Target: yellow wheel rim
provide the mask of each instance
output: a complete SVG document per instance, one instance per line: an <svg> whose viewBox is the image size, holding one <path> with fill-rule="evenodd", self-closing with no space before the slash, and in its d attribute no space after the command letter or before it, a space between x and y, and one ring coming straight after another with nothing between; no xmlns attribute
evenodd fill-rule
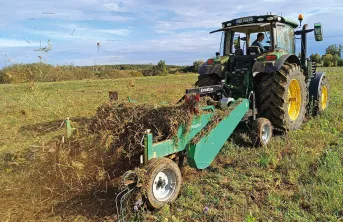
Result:
<svg viewBox="0 0 343 222"><path fill-rule="evenodd" d="M323 86L321 94L321 100L322 110L325 110L327 106L328 95L328 91L326 86Z"/></svg>
<svg viewBox="0 0 343 222"><path fill-rule="evenodd" d="M298 117L300 112L302 100L301 99L301 88L299 83L298 80L294 79L292 79L290 84L288 88L288 114L291 120L295 121Z"/></svg>

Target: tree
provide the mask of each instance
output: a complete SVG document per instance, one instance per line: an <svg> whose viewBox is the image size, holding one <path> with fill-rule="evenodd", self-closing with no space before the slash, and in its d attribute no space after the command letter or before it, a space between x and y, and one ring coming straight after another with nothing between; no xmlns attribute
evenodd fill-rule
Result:
<svg viewBox="0 0 343 222"><path fill-rule="evenodd" d="M312 54L310 57L311 61L315 62L316 63L321 63L321 57L317 52L316 54Z"/></svg>
<svg viewBox="0 0 343 222"><path fill-rule="evenodd" d="M156 75L166 75L168 74L166 65L164 60L160 60L157 65L156 67L157 71L158 74Z"/></svg>
<svg viewBox="0 0 343 222"><path fill-rule="evenodd" d="M159 76L167 75L168 73L167 68L165 62L166 61L160 60L157 65L152 67L152 68L147 69L142 72L144 76L152 76L161 75Z"/></svg>
<svg viewBox="0 0 343 222"><path fill-rule="evenodd" d="M338 66L338 64L342 59L343 58L339 57L336 53L333 57L333 60L334 66Z"/></svg>
<svg viewBox="0 0 343 222"><path fill-rule="evenodd" d="M198 71L200 67L204 62L200 60L196 61L193 63L192 71L194 72L198 72Z"/></svg>
<svg viewBox="0 0 343 222"><path fill-rule="evenodd" d="M334 59L332 55L330 54L325 54L327 55L323 55L322 59L324 63L324 66L327 67L331 67L333 64L333 59Z"/></svg>
<svg viewBox="0 0 343 222"><path fill-rule="evenodd" d="M330 54L334 56L334 55L338 55L340 58L342 54L341 55L343 47L340 43L338 46L335 43L334 45L330 45L326 50L326 54Z"/></svg>

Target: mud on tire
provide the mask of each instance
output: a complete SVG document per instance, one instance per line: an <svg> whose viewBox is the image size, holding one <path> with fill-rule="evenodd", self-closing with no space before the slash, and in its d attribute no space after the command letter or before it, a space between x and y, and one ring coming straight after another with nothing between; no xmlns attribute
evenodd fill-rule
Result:
<svg viewBox="0 0 343 222"><path fill-rule="evenodd" d="M305 77L298 65L294 64L285 63L281 69L274 73L264 73L258 80L256 89L259 117L263 117L269 119L275 129L282 132L299 129L305 119L306 107L308 103L307 92L307 88L305 82ZM289 87L292 81L293 80L297 80L300 90L298 94L301 101L299 106L298 113L295 118L290 116L289 109L291 102L289 95Z"/></svg>

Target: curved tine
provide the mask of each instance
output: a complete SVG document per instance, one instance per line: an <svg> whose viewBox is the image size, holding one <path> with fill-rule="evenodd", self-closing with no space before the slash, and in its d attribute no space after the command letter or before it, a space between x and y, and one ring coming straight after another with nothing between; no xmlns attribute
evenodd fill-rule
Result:
<svg viewBox="0 0 343 222"><path fill-rule="evenodd" d="M128 191L128 188L123 189L120 193L117 194L116 199L116 207L117 213L118 221L120 221L120 217L119 210L121 213L121 210L123 210L118 208L118 204L119 198L123 193Z"/></svg>
<svg viewBox="0 0 343 222"><path fill-rule="evenodd" d="M120 202L121 212L122 216L121 214L123 221L124 222L124 217L125 219L124 215L125 209L124 210L122 205L124 200L128 194L132 192L132 191L136 189L136 187L133 188L129 190L122 196Z"/></svg>

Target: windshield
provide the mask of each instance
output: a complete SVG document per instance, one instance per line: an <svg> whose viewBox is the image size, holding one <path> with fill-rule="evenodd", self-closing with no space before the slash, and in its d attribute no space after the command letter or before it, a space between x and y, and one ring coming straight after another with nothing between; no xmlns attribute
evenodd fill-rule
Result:
<svg viewBox="0 0 343 222"><path fill-rule="evenodd" d="M288 25L282 24L277 24L276 29L276 47L280 48L284 50L290 54L295 54L294 32L293 28L289 27Z"/></svg>
<svg viewBox="0 0 343 222"><path fill-rule="evenodd" d="M246 27L239 27L231 29L227 31L226 30L225 46L225 50L224 52L226 55L235 53L236 49L241 49L243 50L243 54L246 55L247 53L247 48L251 46L257 38L258 34L262 33L264 37L262 41L260 42L262 45L264 50L260 50L264 52L270 49L272 43L271 39L271 35L270 31L271 27L270 25L265 25L261 24L263 25L250 26Z"/></svg>

